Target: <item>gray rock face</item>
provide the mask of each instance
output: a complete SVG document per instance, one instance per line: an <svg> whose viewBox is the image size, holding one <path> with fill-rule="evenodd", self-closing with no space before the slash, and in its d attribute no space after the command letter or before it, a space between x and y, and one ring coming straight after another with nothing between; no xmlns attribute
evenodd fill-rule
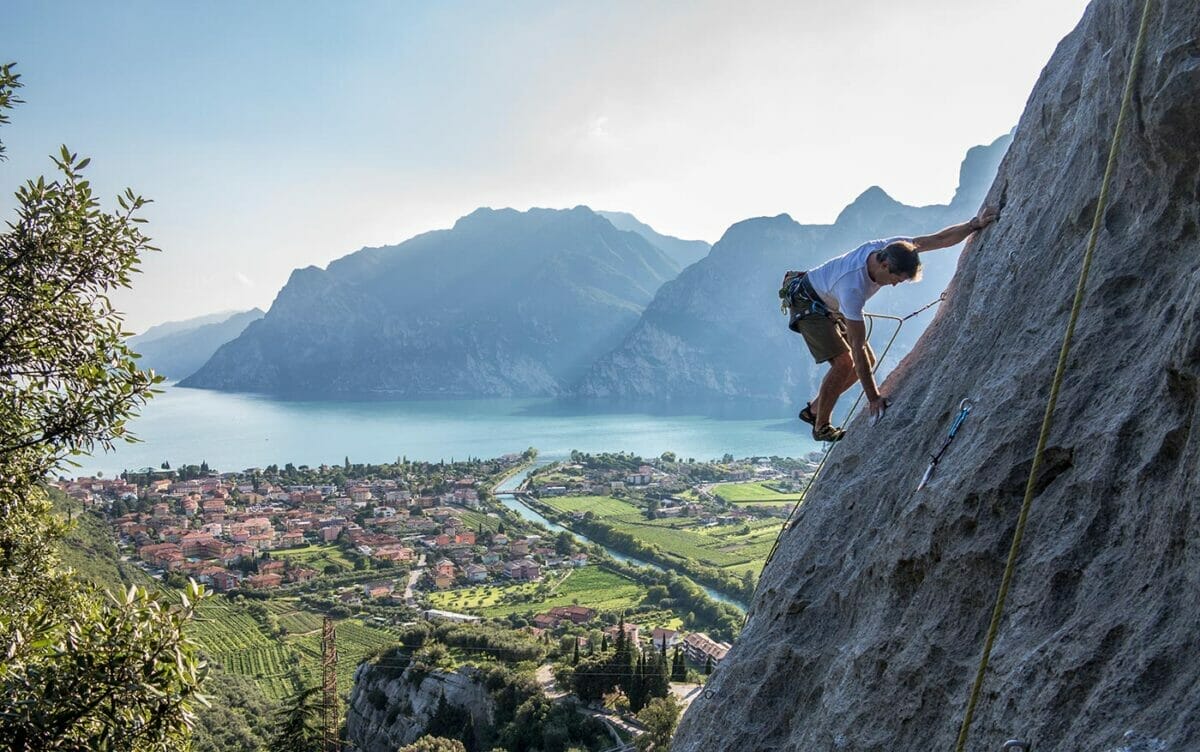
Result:
<svg viewBox="0 0 1200 752"><path fill-rule="evenodd" d="M675 752L730 750L953 750L1011 539L1098 194L1142 4L1095 0L1076 29L1062 42L1036 85L989 197L1005 204L1002 220L964 250L946 303L924 335L883 386L896 404L877 428L857 417L763 576L747 627L712 681L713 697L693 703L674 740ZM1198 750L1200 738L1200 361L1200 2L1160 0L1155 5L1132 114L1123 141L1098 248L1019 563L967 748L997 751L1006 738L1025 737L1037 751ZM978 401L926 491L914 490L964 396Z"/></svg>
<svg viewBox="0 0 1200 752"><path fill-rule="evenodd" d="M929 233L973 216L1012 137L1005 135L990 145L972 148L962 163L959 188L950 204L921 207L905 206L874 185L841 212L834 225L801 225L786 215L746 220L731 227L704 258L683 270L677 278L664 284L621 345L597 361L571 391L577 397L692 404L733 399L775 404L789 402L802 406L814 393L825 368L814 366L800 337L788 331L775 296L784 270L811 268L874 238ZM869 311L901 317L936 299L953 274L958 250L948 249L927 255L923 282L885 290L871 300ZM907 322L884 364L887 371L909 350L931 317L927 315ZM884 321L872 341L882 350L893 323Z"/></svg>
<svg viewBox="0 0 1200 752"><path fill-rule="evenodd" d="M392 672L382 671L365 662L356 672L346 714L347 735L356 748L368 752L393 752L400 747L411 743L424 734L443 697L448 706L469 711L476 726L481 728L492 724L494 704L486 688L473 669L465 668L455 672L434 671L416 681L407 669L402 676L391 676Z"/></svg>

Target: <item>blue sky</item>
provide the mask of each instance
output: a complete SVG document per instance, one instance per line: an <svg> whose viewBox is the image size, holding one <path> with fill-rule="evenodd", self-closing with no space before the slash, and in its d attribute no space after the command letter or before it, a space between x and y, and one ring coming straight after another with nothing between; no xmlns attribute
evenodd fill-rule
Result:
<svg viewBox="0 0 1200 752"><path fill-rule="evenodd" d="M0 210L10 216L12 190L26 178L50 172L48 156L61 142L94 159L89 174L104 196L128 186L156 201L146 216L161 252L146 260L135 290L117 298L132 329L224 309L267 307L294 267L326 263L366 245L394 243L451 222L479 206L574 206L630 211L665 233L716 241L727 226L746 217L787 212L802 222L828 222L864 188L877 183L903 202L922 204L949 200L965 149L994 139L1014 126L1036 77L1059 39L1075 25L1086 4L1081 0L776 2L531 2L491 3L309 2L10 2L0 31L0 57L19 63L25 100L0 134L11 158L0 165Z"/></svg>

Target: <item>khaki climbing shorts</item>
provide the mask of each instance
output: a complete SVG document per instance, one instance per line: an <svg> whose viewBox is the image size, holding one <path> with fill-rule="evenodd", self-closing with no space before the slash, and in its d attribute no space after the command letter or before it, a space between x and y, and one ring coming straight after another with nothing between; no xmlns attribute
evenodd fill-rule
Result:
<svg viewBox="0 0 1200 752"><path fill-rule="evenodd" d="M824 363L843 353L848 353L850 348L846 326L841 316L828 317L815 313L807 313L799 314L793 313L789 327L792 331L802 335L816 363Z"/></svg>

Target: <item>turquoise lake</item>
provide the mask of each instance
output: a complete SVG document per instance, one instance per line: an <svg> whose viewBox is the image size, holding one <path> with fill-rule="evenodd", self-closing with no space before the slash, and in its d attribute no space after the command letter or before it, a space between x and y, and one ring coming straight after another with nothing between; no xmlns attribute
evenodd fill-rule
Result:
<svg viewBox="0 0 1200 752"><path fill-rule="evenodd" d="M673 450L680 458L714 459L728 453L738 458L769 455L801 457L819 448L788 408L745 408L734 405L704 405L703 415L671 414L658 408L646 410L564 405L548 399L505 399L384 402L297 401L167 386L130 425L142 443L119 445L113 453L77 458L82 467L65 471L67 475L114 474L123 470L171 463L172 467L206 461L214 469L225 471L287 463L314 465L324 463L393 461L398 457L430 461L469 457L492 457L536 447L542 459L562 459L574 449L587 452L626 451L649 457Z"/></svg>

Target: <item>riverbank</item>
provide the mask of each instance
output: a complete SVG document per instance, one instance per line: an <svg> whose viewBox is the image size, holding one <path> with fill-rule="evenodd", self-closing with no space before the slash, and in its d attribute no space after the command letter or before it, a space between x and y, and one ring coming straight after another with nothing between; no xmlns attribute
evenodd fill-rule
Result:
<svg viewBox="0 0 1200 752"><path fill-rule="evenodd" d="M579 537L583 537L607 549L619 552L623 558L666 571L676 571L689 577L710 592L710 596L745 611L749 600L753 595L755 578L728 574L718 568L705 565L681 552L672 552L604 522L602 518L575 518L556 509L551 505L527 494L517 495L517 500Z"/></svg>
<svg viewBox="0 0 1200 752"><path fill-rule="evenodd" d="M572 528L553 521L528 504L533 499L523 492L527 488L529 475L538 467L553 464L549 462L539 462L535 459L510 473L492 488L496 499L508 512L517 514L527 522L535 524L553 533L566 532L579 542L601 552L615 564L628 571L643 568L661 573L674 572L677 568L673 562L664 566L629 555L592 538ZM707 599L743 612L747 609L746 603L735 597L685 576Z"/></svg>

